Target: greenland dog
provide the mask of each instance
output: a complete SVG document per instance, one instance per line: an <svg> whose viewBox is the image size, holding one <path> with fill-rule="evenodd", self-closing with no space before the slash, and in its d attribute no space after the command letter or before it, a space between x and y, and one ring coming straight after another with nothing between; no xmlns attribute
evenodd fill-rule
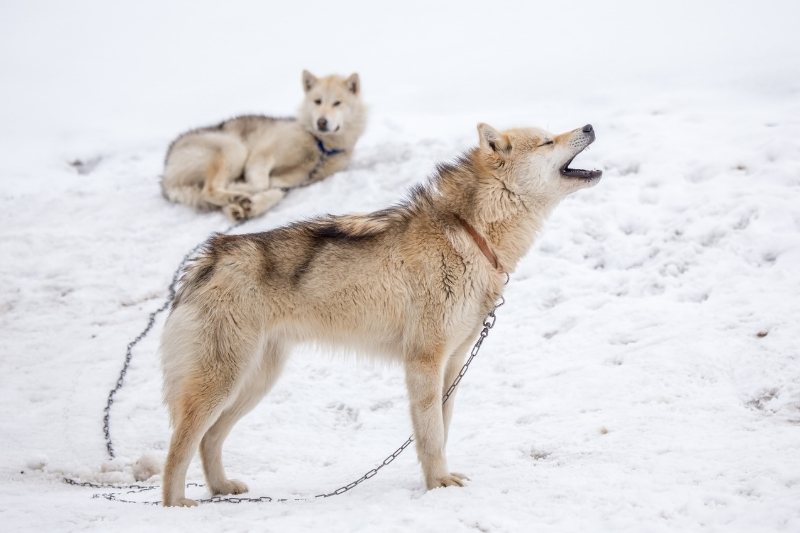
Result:
<svg viewBox="0 0 800 533"><path fill-rule="evenodd" d="M185 273L164 330L161 344L165 402L168 407L173 428L163 479L163 503L167 506L191 506L197 503L185 497L185 475L195 449L199 447L207 485L213 495L245 493L246 484L226 477L221 458L222 443L235 423L256 405L278 377L294 344L309 342L348 347L397 360L404 368L417 451L427 489L463 484L466 477L450 470L444 453L454 398L442 405L443 392L455 379L486 315L501 294L508 276L531 246L548 213L568 194L599 182L601 171L569 168L572 159L596 139L591 125L558 135L538 129L516 129L500 132L485 124L478 125L479 144L451 164L441 164L427 185L415 187L404 204L368 214L323 217L296 223L263 233L213 236Z"/></svg>
<svg viewBox="0 0 800 533"><path fill-rule="evenodd" d="M296 118L275 118L258 115L239 116L211 126L188 131L173 141L167 151L164 174L161 182L163 195L169 200L202 209L221 208L232 220L242 220L260 215L281 200L288 189L313 183L345 168L351 159L354 146L364 130L366 113L361 97L361 89L358 73L344 78L335 75L319 78L303 70L302 81L305 97Z"/></svg>

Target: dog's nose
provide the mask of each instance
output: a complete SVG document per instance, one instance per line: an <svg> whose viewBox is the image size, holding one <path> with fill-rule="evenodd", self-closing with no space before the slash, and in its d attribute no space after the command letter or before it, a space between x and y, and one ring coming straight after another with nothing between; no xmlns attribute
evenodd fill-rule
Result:
<svg viewBox="0 0 800 533"><path fill-rule="evenodd" d="M583 132L587 133L591 133L593 130L593 128L591 124L586 124L582 129Z"/></svg>
<svg viewBox="0 0 800 533"><path fill-rule="evenodd" d="M326 118L318 118L317 123L318 129L322 131L326 131L327 129L328 122Z"/></svg>

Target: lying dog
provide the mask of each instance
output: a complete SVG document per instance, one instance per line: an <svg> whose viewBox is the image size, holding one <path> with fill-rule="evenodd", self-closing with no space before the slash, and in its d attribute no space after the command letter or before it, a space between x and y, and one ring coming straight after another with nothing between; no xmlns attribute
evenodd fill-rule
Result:
<svg viewBox="0 0 800 533"><path fill-rule="evenodd" d="M221 208L231 219L240 220L258 216L275 205L286 193L286 189L313 183L345 168L351 159L354 146L364 130L366 113L361 97L360 82L357 73L345 78L334 76L319 78L304 70L302 79L305 97L296 118L274 118L257 115L246 115L227 120L213 126L192 130L181 135L170 146L166 156L164 173L161 184L164 196L169 200L202 209Z"/></svg>
<svg viewBox="0 0 800 533"><path fill-rule="evenodd" d="M568 168L573 158L596 138L590 125L557 136L538 129L513 129L501 133L484 123L478 127L480 144L452 164L441 165L429 184L415 188L402 205L364 215L331 216L300 222L263 233L214 236L185 273L162 337L164 395L174 429L164 472L163 503L168 506L197 504L184 496L185 475L194 450L199 446L208 487L213 494L240 494L248 489L242 482L227 478L221 462L222 443L235 423L258 403L280 374L293 345L310 341L348 347L393 358L404 365L417 450L427 488L464 484L465 476L450 471L444 453L454 400L441 405L443 390L452 383L487 314L500 294L507 276L530 248L547 215L568 194L599 182L602 172Z"/></svg>

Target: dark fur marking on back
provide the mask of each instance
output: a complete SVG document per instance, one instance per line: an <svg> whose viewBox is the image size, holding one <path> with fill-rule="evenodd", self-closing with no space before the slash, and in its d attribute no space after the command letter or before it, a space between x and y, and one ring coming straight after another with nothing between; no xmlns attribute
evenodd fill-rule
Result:
<svg viewBox="0 0 800 533"><path fill-rule="evenodd" d="M349 233L334 222L326 224L323 224L312 229L314 237L318 238L338 240L361 241L373 237L373 234L359 235Z"/></svg>
<svg viewBox="0 0 800 533"><path fill-rule="evenodd" d="M205 264L200 267L195 275L192 280L192 284L194 287L198 287L206 283L212 276L214 272L215 266L215 262L210 264Z"/></svg>
<svg viewBox="0 0 800 533"><path fill-rule="evenodd" d="M309 247L305 256L299 263L293 272L291 277L292 283L295 287L299 284L303 277L310 269L311 264L319 252L324 242L320 241L312 241L311 246Z"/></svg>
<svg viewBox="0 0 800 533"><path fill-rule="evenodd" d="M309 271L312 264L322 248L332 241L358 243L374 238L376 234L354 234L347 231L341 227L334 221L325 221L308 228L312 239L306 254L297 266L291 276L292 282L295 286L300 283L304 275Z"/></svg>

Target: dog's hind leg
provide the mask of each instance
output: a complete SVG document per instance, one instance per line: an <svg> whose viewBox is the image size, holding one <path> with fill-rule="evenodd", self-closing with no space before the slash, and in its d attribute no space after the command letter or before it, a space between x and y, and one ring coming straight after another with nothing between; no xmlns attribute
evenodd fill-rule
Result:
<svg viewBox="0 0 800 533"><path fill-rule="evenodd" d="M445 452L445 443L443 417L443 411L441 406L443 375L443 355L440 351L424 354L415 354L408 358L405 365L406 380L411 406L411 412L417 451L428 489L447 486L463 486L464 475L449 472Z"/></svg>
<svg viewBox="0 0 800 533"><path fill-rule="evenodd" d="M230 134L217 132L202 132L187 135L176 143L168 154L161 183L163 195L171 201L202 208L221 207L243 197L241 192L230 190L230 182L242 174L248 153L247 146L240 140Z"/></svg>
<svg viewBox="0 0 800 533"><path fill-rule="evenodd" d="M238 494L248 491L247 486L241 481L229 479L225 475L222 459L222 447L225 439L237 421L254 407L271 388L279 376L285 364L287 351L280 343L268 340L260 367L248 377L237 394L236 400L225 409L215 423L210 427L201 440L200 451L206 480L210 491L213 495L228 494Z"/></svg>
<svg viewBox="0 0 800 533"><path fill-rule="evenodd" d="M234 203L240 203L249 196L236 191L231 188L231 182L242 174L247 155L247 149L242 143L230 141L215 148L206 168L206 178L203 185L202 192L203 199L212 204L222 207Z"/></svg>
<svg viewBox="0 0 800 533"><path fill-rule="evenodd" d="M186 473L193 454L206 430L212 425L224 407L224 402L233 383L215 379L205 380L195 379L184 389L176 407L173 411L176 415L175 426L170 443L170 447L164 469L163 490L163 506L195 506L196 502L185 497L185 483Z"/></svg>
<svg viewBox="0 0 800 533"><path fill-rule="evenodd" d="M260 345L258 336L253 325L247 323L247 317L236 309L214 307L209 313L184 304L177 306L166 323L162 345L165 380L165 399L169 407L174 428L164 469L163 502L165 506L190 506L196 503L185 498L185 477L193 454L207 431L236 399L246 371L255 367L255 358Z"/></svg>

